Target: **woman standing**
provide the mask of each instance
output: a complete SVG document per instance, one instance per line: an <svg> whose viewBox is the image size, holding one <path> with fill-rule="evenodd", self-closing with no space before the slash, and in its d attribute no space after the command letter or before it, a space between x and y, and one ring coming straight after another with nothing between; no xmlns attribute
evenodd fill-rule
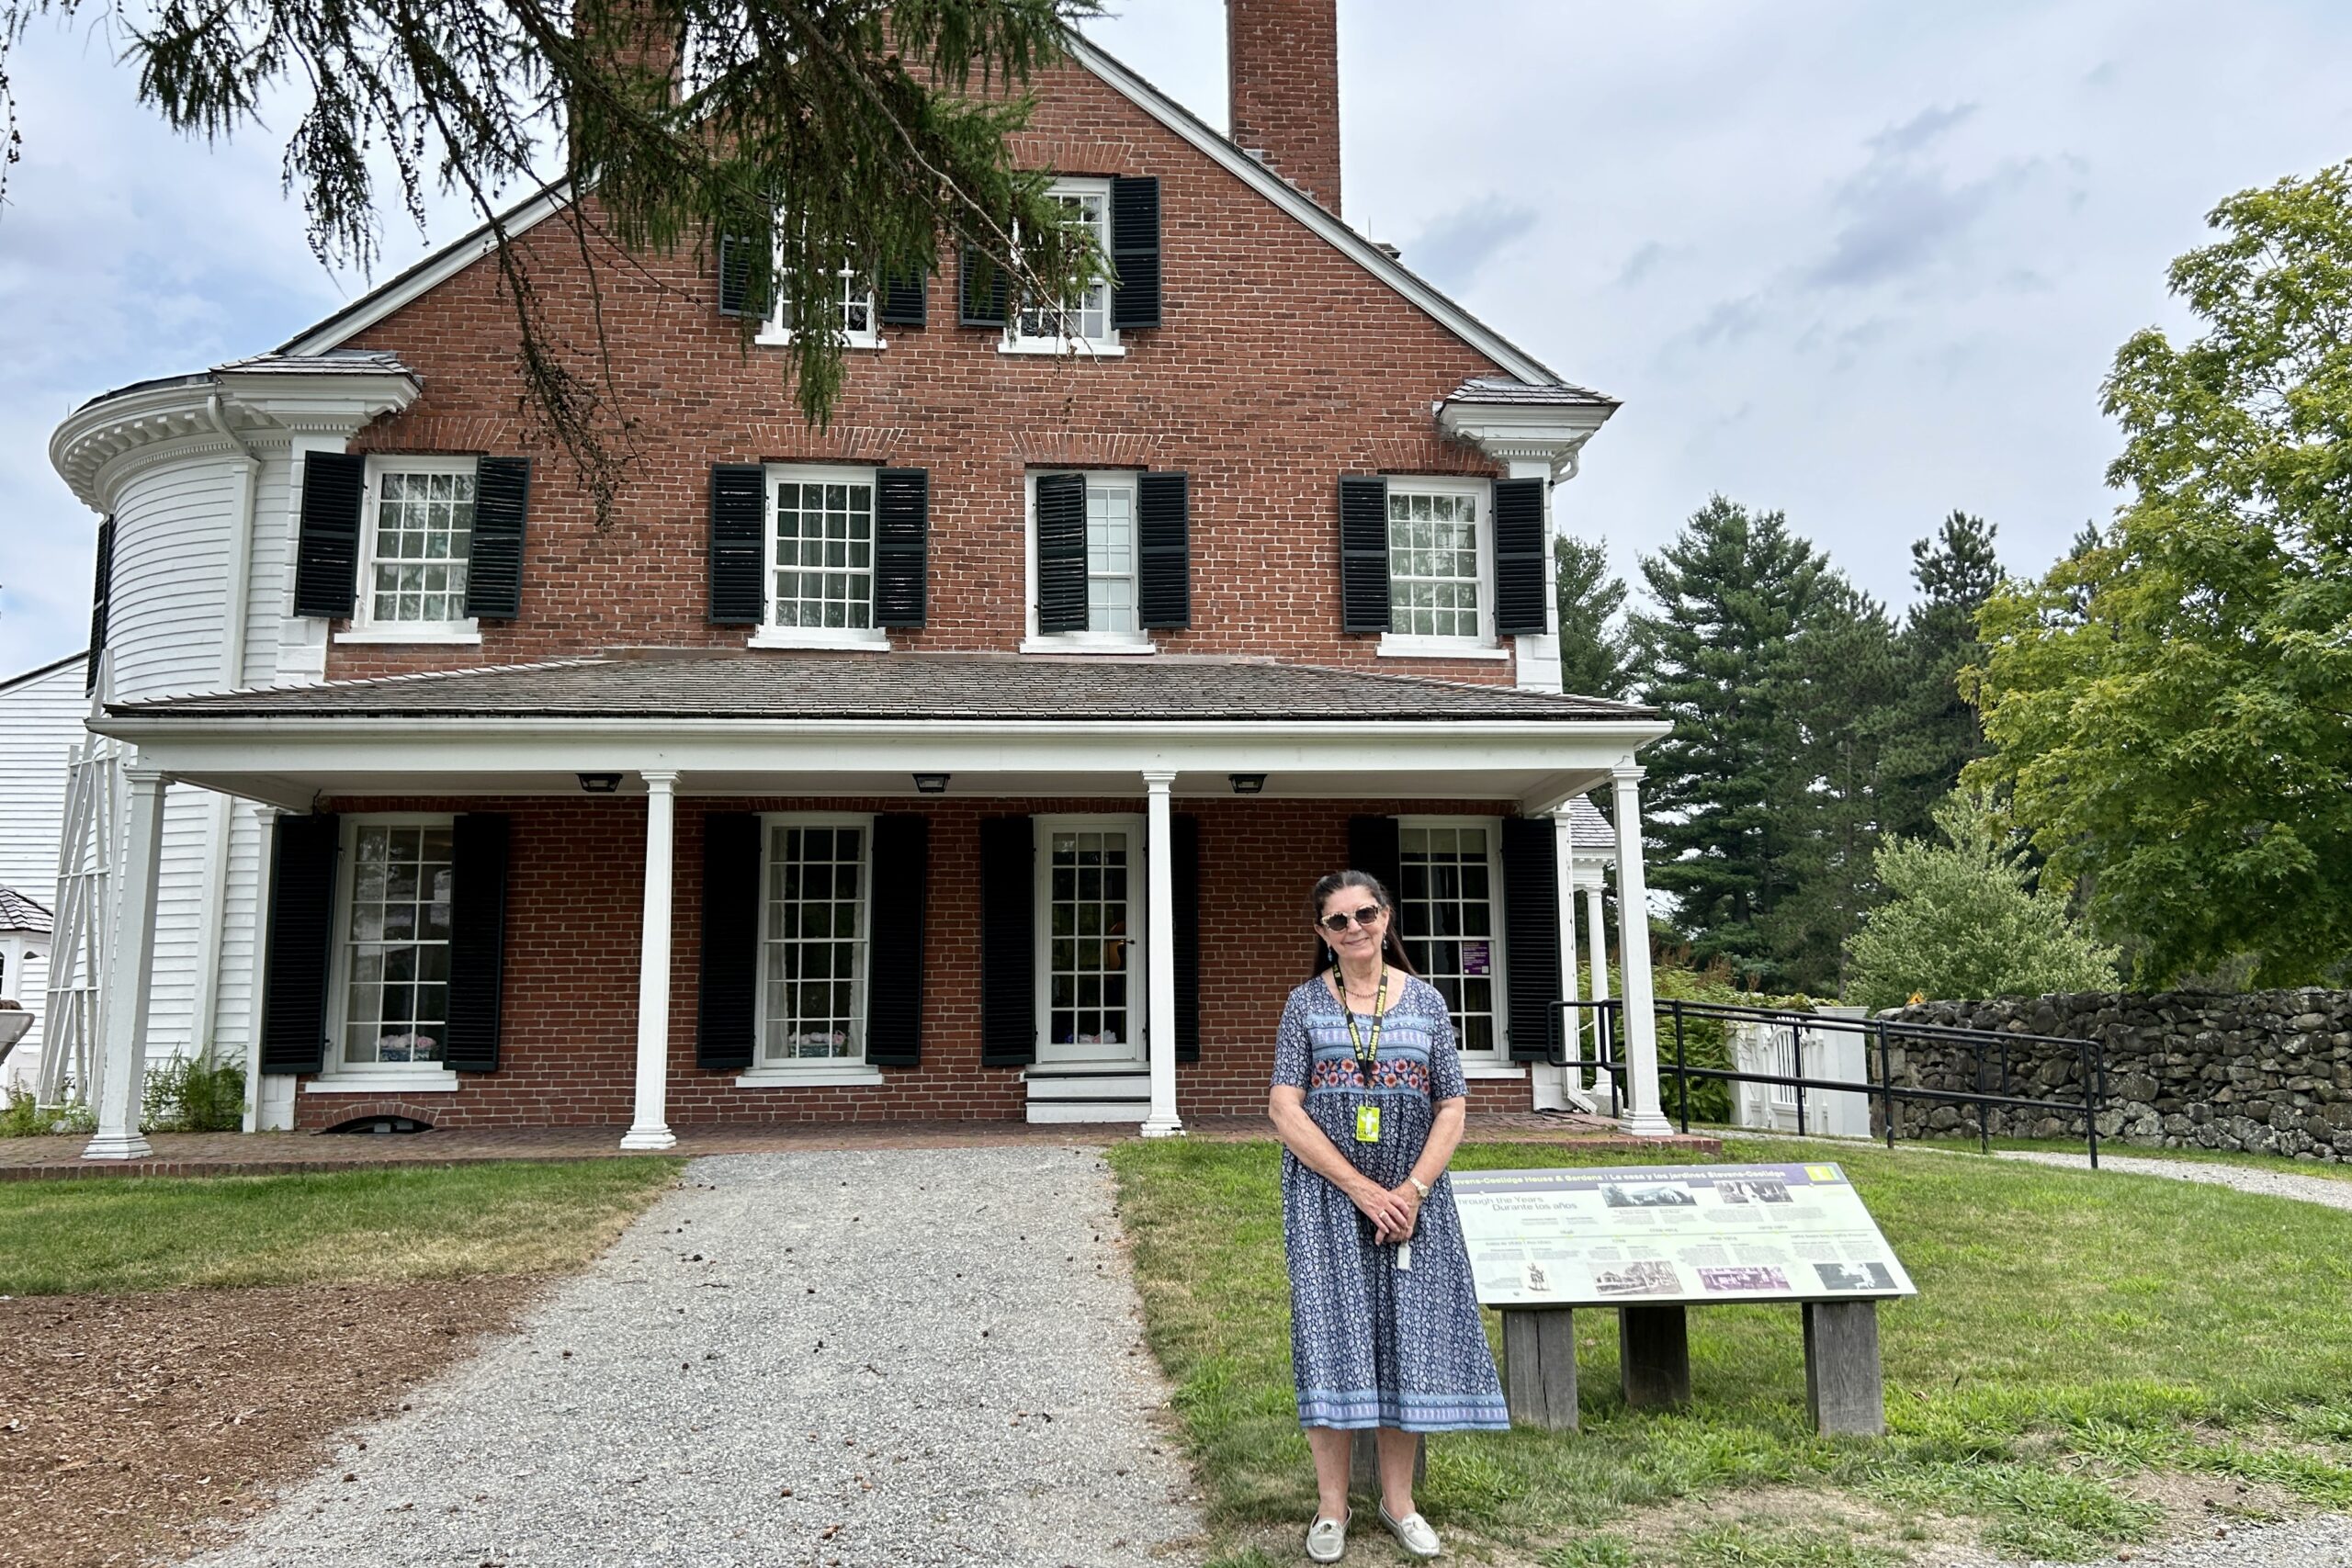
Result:
<svg viewBox="0 0 2352 1568"><path fill-rule="evenodd" d="M1377 1427L1382 1521L1413 1556L1435 1557L1441 1543L1411 1501L1417 1433L1510 1426L1479 1314L1463 1235L1444 1171L1464 1130L1465 1087L1443 998L1414 976L1395 931L1391 897L1372 875L1348 870L1323 877L1314 887L1310 908L1321 950L1317 976L1292 992L1279 1028L1270 1114L1285 1148L1282 1183L1298 1408L1316 1465L1319 1507L1306 1541L1312 1561L1336 1562L1344 1551L1351 1430Z"/></svg>

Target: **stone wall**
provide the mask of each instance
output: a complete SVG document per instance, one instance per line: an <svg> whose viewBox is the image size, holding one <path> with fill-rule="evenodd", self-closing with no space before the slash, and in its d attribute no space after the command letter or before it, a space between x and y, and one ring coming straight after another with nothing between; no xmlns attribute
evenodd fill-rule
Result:
<svg viewBox="0 0 2352 1568"><path fill-rule="evenodd" d="M2100 1042L2105 1055L2105 1091L2098 1128L2103 1138L2158 1146L2258 1151L2327 1160L2352 1159L2352 992L2311 988L2236 994L2093 992L1986 1001L1929 1003L1886 1010L1884 1020ZM1984 1052L1981 1080L1972 1050L1912 1040L1891 1052L1889 1068L1896 1084L1997 1093L1998 1055ZM2009 1055L2011 1093L2078 1101L2082 1074L2076 1053L2068 1047L2018 1043ZM1914 1102L1898 1108L1898 1133L1905 1137L1971 1135L1977 1126L1973 1109ZM1990 1111L1990 1130L1995 1136L2080 1137L2083 1118L2037 1111Z"/></svg>

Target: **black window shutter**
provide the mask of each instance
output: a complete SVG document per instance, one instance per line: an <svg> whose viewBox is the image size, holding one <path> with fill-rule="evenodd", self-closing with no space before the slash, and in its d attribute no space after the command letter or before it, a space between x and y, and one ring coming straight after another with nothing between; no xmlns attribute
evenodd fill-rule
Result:
<svg viewBox="0 0 2352 1568"><path fill-rule="evenodd" d="M760 819L755 813L713 812L705 817L696 1054L697 1066L710 1070L742 1069L752 1066L755 1041L762 847Z"/></svg>
<svg viewBox="0 0 2352 1568"><path fill-rule="evenodd" d="M916 814L885 814L874 822L870 871L870 909L866 1059L870 1064L891 1066L917 1066L920 1058L923 987L924 924L928 864L929 818Z"/></svg>
<svg viewBox="0 0 2352 1568"><path fill-rule="evenodd" d="M927 322L927 275L915 273L904 276L884 279L878 303L878 318L881 323L922 327Z"/></svg>
<svg viewBox="0 0 2352 1568"><path fill-rule="evenodd" d="M335 815L281 816L275 821L268 920L268 949L264 986L262 1071L266 1074L311 1074L322 1070L341 822Z"/></svg>
<svg viewBox="0 0 2352 1568"><path fill-rule="evenodd" d="M1036 585L1037 626L1040 633L1085 631L1089 623L1085 479L1082 474L1047 474L1035 479Z"/></svg>
<svg viewBox="0 0 2352 1568"><path fill-rule="evenodd" d="M445 1065L458 1072L489 1073L499 1070L503 987L503 957L511 818L501 813L458 814L453 822L447 1019L445 1025Z"/></svg>
<svg viewBox="0 0 2352 1568"><path fill-rule="evenodd" d="M350 617L354 609L366 460L362 456L312 451L305 456L297 560L295 610L297 615L335 619Z"/></svg>
<svg viewBox="0 0 2352 1568"><path fill-rule="evenodd" d="M1173 966L1176 994L1177 1060L1197 1062L1201 1055L1200 999L1200 934L1199 904L1201 865L1199 816L1181 812L1171 817L1172 842Z"/></svg>
<svg viewBox="0 0 2352 1568"><path fill-rule="evenodd" d="M1190 626L1189 583L1189 490L1187 474L1150 472L1137 477L1138 602L1142 627L1181 629Z"/></svg>
<svg viewBox="0 0 2352 1568"><path fill-rule="evenodd" d="M770 312L754 295L752 276L757 246L770 243L763 236L721 235L718 244L718 309L722 314L735 316L749 314L763 318Z"/></svg>
<svg viewBox="0 0 2352 1568"><path fill-rule="evenodd" d="M1401 881L1401 850L1399 824L1395 817L1359 815L1349 818L1349 868L1364 872L1377 879L1388 892L1392 901L1397 897Z"/></svg>
<svg viewBox="0 0 2352 1568"><path fill-rule="evenodd" d="M1501 820L1502 919L1506 976L1506 1036L1510 1060L1545 1060L1558 1024L1555 1005L1562 993L1558 940L1557 864L1555 825L1549 818L1511 818Z"/></svg>
<svg viewBox="0 0 2352 1568"><path fill-rule="evenodd" d="M876 540L874 561L874 622L880 627L919 628L926 625L927 597L928 470L919 468L882 468L876 475Z"/></svg>
<svg viewBox="0 0 2352 1568"><path fill-rule="evenodd" d="M1387 536L1386 480L1379 476L1346 476L1339 479L1343 630L1350 633L1386 632L1390 627Z"/></svg>
<svg viewBox="0 0 2352 1568"><path fill-rule="evenodd" d="M1112 258L1118 276L1112 296L1112 325L1118 329L1151 328L1161 325L1161 263L1159 181L1155 177L1124 177L1112 180L1111 202Z"/></svg>
<svg viewBox="0 0 2352 1568"><path fill-rule="evenodd" d="M980 872L982 1064L990 1066L1027 1066L1036 1061L1036 1017L1034 827L1026 816L986 818L980 822Z"/></svg>
<svg viewBox="0 0 2352 1568"><path fill-rule="evenodd" d="M1004 328L1009 320L1010 280L1005 269L976 246L968 243L962 246L958 280L960 326Z"/></svg>
<svg viewBox="0 0 2352 1568"><path fill-rule="evenodd" d="M764 468L759 464L715 464L712 468L710 497L710 623L717 625L758 625L764 619Z"/></svg>
<svg viewBox="0 0 2352 1568"><path fill-rule="evenodd" d="M1551 629L1545 593L1546 551L1544 479L1502 479L1494 483L1493 534L1495 544L1495 629L1498 635L1541 635Z"/></svg>
<svg viewBox="0 0 2352 1568"><path fill-rule="evenodd" d="M486 619L514 619L519 614L521 576L531 471L529 458L485 457L478 459L474 511L467 582L466 612L469 616Z"/></svg>
<svg viewBox="0 0 2352 1568"><path fill-rule="evenodd" d="M116 524L113 516L103 519L98 530L91 625L85 667L85 694L94 692L97 682L100 660L106 646L108 623L112 560Z"/></svg>

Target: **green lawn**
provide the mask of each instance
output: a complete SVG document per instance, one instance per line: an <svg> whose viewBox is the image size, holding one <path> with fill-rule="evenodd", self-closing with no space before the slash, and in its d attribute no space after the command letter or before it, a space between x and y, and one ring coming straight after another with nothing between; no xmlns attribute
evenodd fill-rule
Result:
<svg viewBox="0 0 2352 1568"><path fill-rule="evenodd" d="M2112 1483L2154 1468L2265 1481L2311 1503L2352 1507L2352 1216L2316 1207L2164 1180L1994 1161L1926 1159L1862 1146L1732 1142L1725 1159L1832 1158L1845 1166L1920 1287L1919 1298L1881 1308L1890 1436L1883 1441L1823 1440L1806 1427L1798 1315L1792 1307L1718 1307L1691 1314L1694 1407L1686 1415L1628 1414L1617 1394L1613 1314L1579 1314L1583 1433L1454 1435L1431 1440L1425 1503L1433 1523L1557 1568L1736 1564L1850 1568L1901 1562L1911 1540L1952 1533L2014 1552L2075 1557L2148 1535L2162 1518ZM1288 1560L1313 1506L1312 1476L1293 1406L1275 1145L1120 1144L1112 1150L1155 1349L1170 1372L1227 1564ZM1624 1162L1537 1145L1465 1147L1459 1168ZM1819 1494L1792 1518L1741 1522L1742 1498L1785 1498L1790 1487Z"/></svg>
<svg viewBox="0 0 2352 1568"><path fill-rule="evenodd" d="M650 1158L367 1169L297 1176L199 1179L98 1179L0 1183L0 1295L36 1295L326 1282L375 1282L558 1271L577 1267L596 1254L676 1179L682 1161Z"/></svg>

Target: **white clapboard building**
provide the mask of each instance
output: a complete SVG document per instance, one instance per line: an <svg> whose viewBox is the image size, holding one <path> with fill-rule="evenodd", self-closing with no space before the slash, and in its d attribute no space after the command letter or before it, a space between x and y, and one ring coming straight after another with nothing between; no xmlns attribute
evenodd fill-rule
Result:
<svg viewBox="0 0 2352 1568"><path fill-rule="evenodd" d="M77 653L0 681L0 995L35 1014L34 1021L0 1069L0 1089L32 1083L40 1041L61 837L70 761L85 738L84 718L88 709L85 656Z"/></svg>

